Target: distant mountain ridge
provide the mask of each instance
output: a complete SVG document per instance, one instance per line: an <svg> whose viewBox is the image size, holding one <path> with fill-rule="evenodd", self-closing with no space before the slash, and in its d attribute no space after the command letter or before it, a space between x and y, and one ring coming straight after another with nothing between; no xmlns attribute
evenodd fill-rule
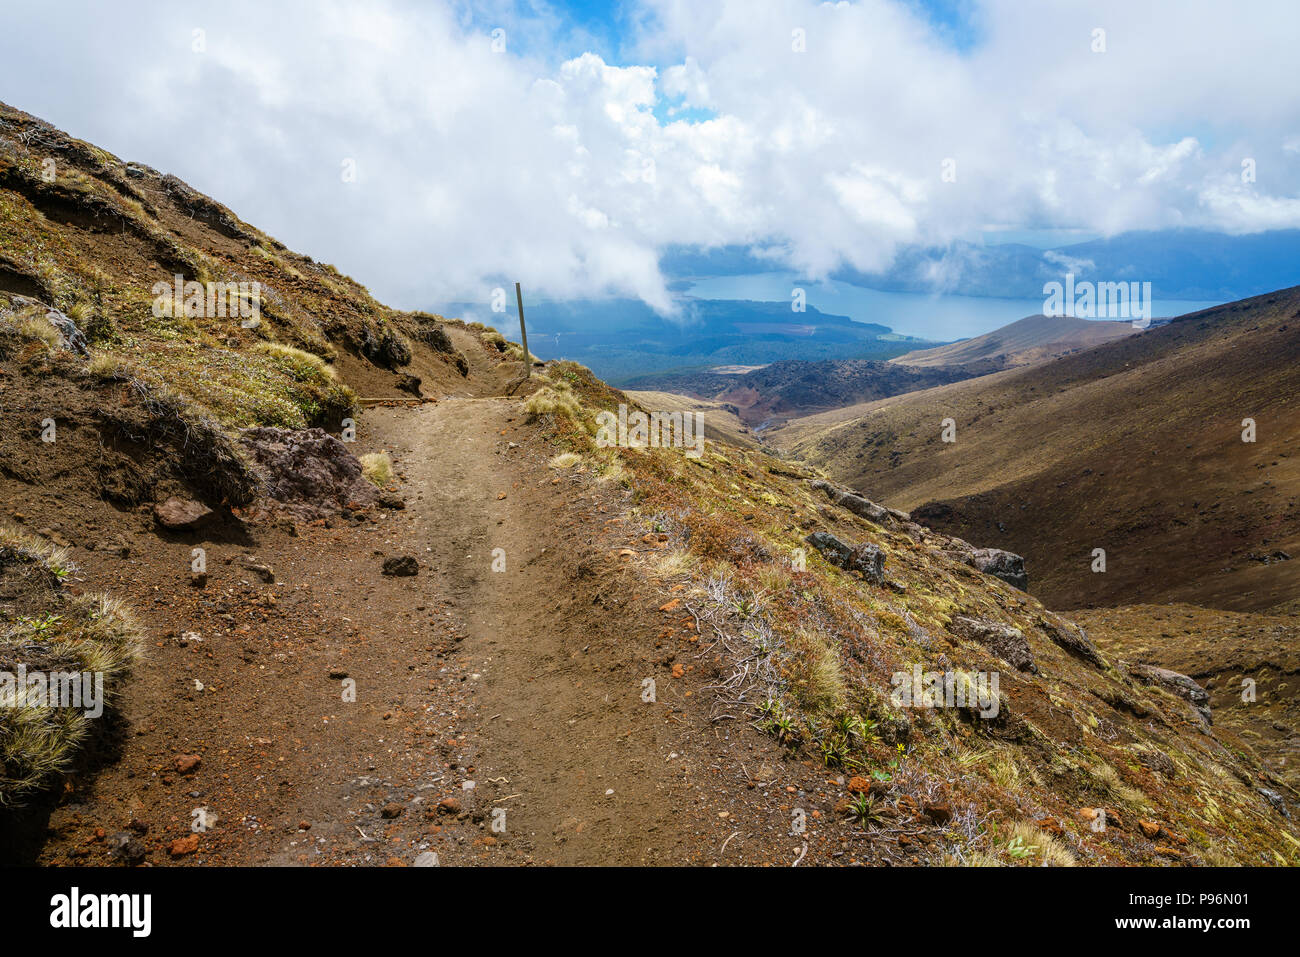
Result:
<svg viewBox="0 0 1300 957"><path fill-rule="evenodd" d="M1091 320L1067 316L1057 317L1032 315L984 335L929 349L915 351L890 359L893 363L915 366L964 365L972 363L991 363L1000 368L1020 366L1093 347L1102 343L1140 333L1129 321Z"/></svg>
<svg viewBox="0 0 1300 957"><path fill-rule="evenodd" d="M525 298L530 350L543 359L566 358L581 362L614 385L631 385L639 374L721 365L758 365L791 358L812 360L847 357L885 359L930 343L923 340L895 335L889 327L822 312L809 305L803 312L793 312L790 302L683 299L681 317L664 318L643 301L623 299L528 302ZM513 338L519 332L514 312L494 313L482 303L452 303L443 312L492 325Z"/></svg>
<svg viewBox="0 0 1300 957"><path fill-rule="evenodd" d="M950 383L995 370L993 366L947 367L920 368L882 361L855 359L809 361L783 360L738 375L707 370L641 376L631 381L630 388L673 392L734 406L740 419L747 427L770 426L788 418Z"/></svg>

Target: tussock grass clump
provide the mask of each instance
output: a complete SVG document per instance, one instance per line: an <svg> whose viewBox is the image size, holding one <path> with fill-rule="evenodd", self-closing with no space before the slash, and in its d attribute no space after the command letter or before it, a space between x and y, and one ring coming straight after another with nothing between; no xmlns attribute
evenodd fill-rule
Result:
<svg viewBox="0 0 1300 957"><path fill-rule="evenodd" d="M88 366L88 371L93 377L103 380L115 380L129 377L129 365L121 358L106 352L98 352L93 355Z"/></svg>
<svg viewBox="0 0 1300 957"><path fill-rule="evenodd" d="M471 323L470 328L481 328L480 339L485 343L494 347L500 352L505 352L509 345L503 335L495 330L486 328L477 323Z"/></svg>
<svg viewBox="0 0 1300 957"><path fill-rule="evenodd" d="M321 357L292 346L267 341L255 343L253 350L268 356L288 372L296 381L314 383L320 385L329 385L333 383L337 374Z"/></svg>
<svg viewBox="0 0 1300 957"><path fill-rule="evenodd" d="M791 586L793 580L789 570L783 565L776 563L759 565L755 575L757 585L766 593L777 596L784 594Z"/></svg>
<svg viewBox="0 0 1300 957"><path fill-rule="evenodd" d="M611 459L601 463L598 467L597 482L625 485L629 482L628 472L617 459Z"/></svg>
<svg viewBox="0 0 1300 957"><path fill-rule="evenodd" d="M1017 860L1052 867L1073 867L1077 863L1073 853L1059 840L1033 823L1026 821L1019 821L1011 826L1004 849L1012 857Z"/></svg>
<svg viewBox="0 0 1300 957"><path fill-rule="evenodd" d="M87 321L91 319L94 313L94 310L90 303L80 300L73 303L64 310L65 315L80 327L84 327Z"/></svg>
<svg viewBox="0 0 1300 957"><path fill-rule="evenodd" d="M1103 796L1114 802L1134 808L1143 808L1150 805L1150 800L1145 793L1123 782L1115 768L1109 764L1104 763L1090 769L1090 773L1097 788Z"/></svg>
<svg viewBox="0 0 1300 957"><path fill-rule="evenodd" d="M505 350L505 354L511 359L518 361L525 361L525 354L522 345L511 342L507 342ZM540 361L538 357L530 352L528 355L528 361L533 362Z"/></svg>
<svg viewBox="0 0 1300 957"><path fill-rule="evenodd" d="M1007 791L1013 791L1020 783L1021 775L1020 768L1016 761L1008 755L1001 755L989 765L988 776L993 783Z"/></svg>
<svg viewBox="0 0 1300 957"><path fill-rule="evenodd" d="M43 342L50 351L57 348L61 340L58 330L44 316L20 319L16 325L19 333L23 338Z"/></svg>
<svg viewBox="0 0 1300 957"><path fill-rule="evenodd" d="M530 395L524 405L525 412L534 420L544 415L551 415L576 420L580 417L582 409L580 401L570 388L561 387L559 383L552 386L547 386Z"/></svg>
<svg viewBox="0 0 1300 957"><path fill-rule="evenodd" d="M574 452L566 452L555 455L548 460L548 466L557 469L569 469L582 463L583 459L581 454Z"/></svg>
<svg viewBox="0 0 1300 957"><path fill-rule="evenodd" d="M846 697L846 685L836 649L830 638L818 629L802 625L787 640L788 657L784 669L792 694L803 710L810 715L835 713L843 709Z"/></svg>
<svg viewBox="0 0 1300 957"><path fill-rule="evenodd" d="M995 856L987 852L965 850L959 853L955 852L945 855L943 862L944 866L967 867L1003 867L1003 862Z"/></svg>
<svg viewBox="0 0 1300 957"><path fill-rule="evenodd" d="M0 631L0 806L20 805L70 764L92 725L119 690L120 682L140 655L143 633L124 604L101 596L71 596L63 591L63 581L72 570L63 551L5 525L0 525L0 581L15 598L15 615ZM44 678L44 686L55 692L33 691L29 680L37 673ZM22 666L30 683L21 686L16 678Z"/></svg>
<svg viewBox="0 0 1300 957"><path fill-rule="evenodd" d="M393 465L389 454L385 451L363 454L359 459L364 477L377 487L386 487L393 479Z"/></svg>
<svg viewBox="0 0 1300 957"><path fill-rule="evenodd" d="M689 552L681 549L676 549L661 554L654 564L654 573L663 578L670 578L692 574L699 568L699 560Z"/></svg>

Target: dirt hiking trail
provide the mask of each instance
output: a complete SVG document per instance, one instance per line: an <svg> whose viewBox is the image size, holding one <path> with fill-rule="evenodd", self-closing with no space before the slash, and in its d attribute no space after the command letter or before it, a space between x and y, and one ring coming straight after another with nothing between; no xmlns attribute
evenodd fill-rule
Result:
<svg viewBox="0 0 1300 957"><path fill-rule="evenodd" d="M666 544L631 512L632 492L579 470L548 467L556 450L514 397L453 396L416 406L395 403L368 409L360 420L356 452L390 451L401 502L307 524L241 523L161 537L146 510L124 512L93 500L74 508L33 491L15 491L31 525L47 524L68 541L88 586L119 594L137 608L150 639L146 658L127 687L112 741L79 765L60 792L0 824L4 859L17 863L186 865L769 864L874 858L874 843L826 826L842 786L740 721L717 722L708 685L722 673L700 643L690 644L691 616L671 601L684 594L653 576L653 561ZM208 550L209 581L194 588L188 566L194 546ZM385 574L384 563L414 558L416 575ZM795 808L807 815L807 832L790 834ZM643 700L646 679L654 681L655 701Z"/></svg>
<svg viewBox="0 0 1300 957"><path fill-rule="evenodd" d="M412 532L428 543L428 563L438 591L455 597L466 633L460 654L477 675L479 730L476 775L477 806L504 809L505 830L558 864L646 863L677 858L683 837L675 810L683 784L663 758L670 752L659 716L640 701L640 679L620 648L628 640L618 593L603 595L590 567L573 560L564 531L553 524L564 515L567 489L551 484L542 463L519 467L529 453L504 437L520 417L517 400L451 399L416 411L418 426L407 468L407 482L417 498Z"/></svg>

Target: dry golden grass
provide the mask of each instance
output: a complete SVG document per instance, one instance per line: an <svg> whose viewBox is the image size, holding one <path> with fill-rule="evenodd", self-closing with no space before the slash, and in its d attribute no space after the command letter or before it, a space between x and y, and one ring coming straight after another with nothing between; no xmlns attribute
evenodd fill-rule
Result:
<svg viewBox="0 0 1300 957"><path fill-rule="evenodd" d="M385 451L363 454L359 459L364 477L377 487L386 487L393 479L393 465L389 454Z"/></svg>
<svg viewBox="0 0 1300 957"><path fill-rule="evenodd" d="M966 851L960 854L951 854L945 855L943 862L945 866L968 867L999 867L1004 866L1002 861L995 856L983 851Z"/></svg>
<svg viewBox="0 0 1300 957"><path fill-rule="evenodd" d="M273 342L266 341L257 343L253 346L254 350L270 357L288 371L292 377L301 382L312 382L323 385L334 382L336 375L335 370L324 362L322 358L295 347Z"/></svg>
<svg viewBox="0 0 1300 957"><path fill-rule="evenodd" d="M777 596L784 594L791 586L793 580L789 571L785 566L774 562L761 566L755 574L756 583L762 591L770 595Z"/></svg>
<svg viewBox="0 0 1300 957"><path fill-rule="evenodd" d="M1053 867L1073 867L1077 863L1074 855L1061 841L1031 822L1019 821L1012 825L1007 836L1009 844L1018 840L1020 847L1030 851L1031 856L1037 865Z"/></svg>
<svg viewBox="0 0 1300 957"><path fill-rule="evenodd" d="M20 335L25 338L42 342L50 349L56 348L61 340L58 330L43 316L21 319L17 324L17 329Z"/></svg>
<svg viewBox="0 0 1300 957"><path fill-rule="evenodd" d="M87 369L93 377L103 379L112 379L126 371L129 367L121 358L106 352L97 352L92 357Z"/></svg>
<svg viewBox="0 0 1300 957"><path fill-rule="evenodd" d="M671 578L694 573L699 567L698 559L688 551L680 549L675 549L663 553L655 560L653 567L654 573L661 578Z"/></svg>
<svg viewBox="0 0 1300 957"><path fill-rule="evenodd" d="M0 635L0 658L40 671L51 662L60 663L46 678L64 675L81 683L82 675L89 675L92 686L98 681L105 705L117 693L118 683L141 654L143 632L123 604L99 595L68 596L59 583L72 572L65 552L18 530L0 524L0 550L6 566L36 567L48 574L32 579L50 581L42 612L18 616ZM10 683L0 682L0 806L22 804L30 795L49 783L51 777L66 768L90 728L92 701L71 702L32 698Z"/></svg>
<svg viewBox="0 0 1300 957"><path fill-rule="evenodd" d="M787 640L788 657L785 664L785 670L792 694L806 712L812 715L831 714L843 709L846 696L846 687L837 652L830 638L819 630L808 626L801 626Z"/></svg>
<svg viewBox="0 0 1300 957"><path fill-rule="evenodd" d="M581 414L581 403L568 387L566 383L556 383L541 389L529 396L524 405L525 412L534 419L544 415L562 416L576 421Z"/></svg>
<svg viewBox="0 0 1300 957"><path fill-rule="evenodd" d="M1124 783L1113 766L1104 763L1091 768L1090 772L1094 781L1105 797L1115 802L1135 809L1150 806L1150 800L1143 792Z"/></svg>

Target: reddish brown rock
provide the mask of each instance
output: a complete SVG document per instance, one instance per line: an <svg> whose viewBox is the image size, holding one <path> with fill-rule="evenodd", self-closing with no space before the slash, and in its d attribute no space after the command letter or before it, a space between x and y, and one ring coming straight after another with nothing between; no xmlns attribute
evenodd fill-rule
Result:
<svg viewBox="0 0 1300 957"><path fill-rule="evenodd" d="M180 857L195 853L198 849L199 843L199 835L192 834L187 837L173 840L168 847L168 853L174 857Z"/></svg>
<svg viewBox="0 0 1300 957"><path fill-rule="evenodd" d="M441 800L438 804L438 810L440 813L454 815L460 813L462 808L459 800L453 797L448 797Z"/></svg>
<svg viewBox="0 0 1300 957"><path fill-rule="evenodd" d="M193 754L183 754L176 757L174 764L176 769L179 773L188 775L196 772L199 768L201 764L201 756Z"/></svg>

